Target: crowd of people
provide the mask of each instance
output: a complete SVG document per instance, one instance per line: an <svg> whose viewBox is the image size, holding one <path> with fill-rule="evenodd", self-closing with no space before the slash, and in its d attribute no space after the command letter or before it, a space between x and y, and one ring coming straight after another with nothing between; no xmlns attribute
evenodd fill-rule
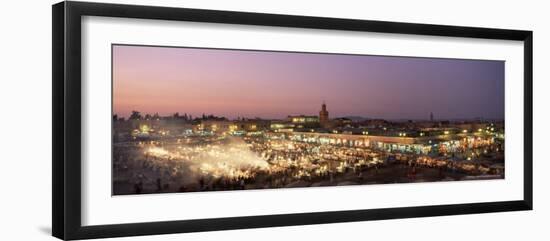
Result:
<svg viewBox="0 0 550 241"><path fill-rule="evenodd" d="M420 175L428 176L428 180L460 180L461 177L494 174L490 164L504 160L493 160L489 157L482 158L481 154L492 154L503 151L501 146L491 142L480 140L474 143L468 140L457 144L462 148L442 153L438 151L432 155L420 155L413 153L394 153L372 147L354 147L303 142L282 138L271 138L265 135L253 136L231 137L216 137L192 136L184 138L169 138L162 140L115 143L113 157L113 194L121 194L231 190L295 187L345 185L369 183L411 182L421 180ZM473 156L477 155L475 160L463 159L466 154ZM423 173L423 170L437 170L437 174Z"/></svg>

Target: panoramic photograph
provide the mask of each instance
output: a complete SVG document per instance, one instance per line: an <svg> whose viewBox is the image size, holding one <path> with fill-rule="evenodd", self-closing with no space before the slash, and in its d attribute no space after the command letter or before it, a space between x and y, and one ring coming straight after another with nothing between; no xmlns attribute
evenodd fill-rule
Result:
<svg viewBox="0 0 550 241"><path fill-rule="evenodd" d="M119 195L321 187L377 184L382 185L412 183L465 181L485 181L505 178L504 77L504 61L321 53L130 45L113 44L112 50L112 195Z"/></svg>

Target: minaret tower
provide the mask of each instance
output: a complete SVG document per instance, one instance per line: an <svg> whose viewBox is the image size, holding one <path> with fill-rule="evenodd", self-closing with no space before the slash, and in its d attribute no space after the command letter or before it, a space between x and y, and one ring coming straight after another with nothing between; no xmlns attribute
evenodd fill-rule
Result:
<svg viewBox="0 0 550 241"><path fill-rule="evenodd" d="M322 108L320 112L319 113L319 120L322 127L323 125L323 127L327 125L329 121L329 114L326 108L326 105L324 101L323 100Z"/></svg>

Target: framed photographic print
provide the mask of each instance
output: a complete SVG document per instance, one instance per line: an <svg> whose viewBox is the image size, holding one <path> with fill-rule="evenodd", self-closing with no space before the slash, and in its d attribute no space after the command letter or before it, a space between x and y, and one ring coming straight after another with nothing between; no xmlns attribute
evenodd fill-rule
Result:
<svg viewBox="0 0 550 241"><path fill-rule="evenodd" d="M235 229L524 210L532 210L532 31L527 31L237 12L66 1L53 5L53 236L63 239L78 239Z"/></svg>

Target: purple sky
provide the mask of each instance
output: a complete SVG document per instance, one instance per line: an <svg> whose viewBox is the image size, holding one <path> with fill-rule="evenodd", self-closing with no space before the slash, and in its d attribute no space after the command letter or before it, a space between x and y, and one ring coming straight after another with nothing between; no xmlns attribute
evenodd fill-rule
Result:
<svg viewBox="0 0 550 241"><path fill-rule="evenodd" d="M113 112L127 118L132 110L153 114L168 115L177 112L198 116L204 113L231 118L242 117L281 118L295 114L318 115L322 102L326 102L330 117L353 116L392 119L428 119L431 111L436 119L477 118L504 119L504 61L490 61L396 57L254 51L133 46L114 45L113 50Z"/></svg>

